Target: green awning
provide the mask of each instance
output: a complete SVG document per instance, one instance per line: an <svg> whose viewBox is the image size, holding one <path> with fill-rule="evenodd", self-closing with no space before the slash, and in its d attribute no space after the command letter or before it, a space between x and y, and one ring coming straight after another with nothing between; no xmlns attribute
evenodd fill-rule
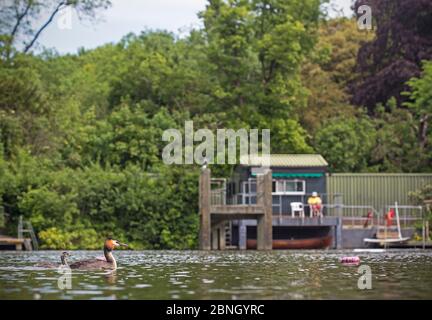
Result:
<svg viewBox="0 0 432 320"><path fill-rule="evenodd" d="M272 175L273 178L320 178L320 177L324 176L324 173L283 173L273 172ZM256 173L252 173L252 176L256 176Z"/></svg>

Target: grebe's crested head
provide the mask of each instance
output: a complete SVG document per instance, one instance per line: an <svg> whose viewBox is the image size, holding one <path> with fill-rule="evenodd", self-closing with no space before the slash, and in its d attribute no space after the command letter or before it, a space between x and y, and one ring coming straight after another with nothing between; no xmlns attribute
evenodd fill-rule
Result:
<svg viewBox="0 0 432 320"><path fill-rule="evenodd" d="M105 241L104 248L110 251L117 247L122 246L128 247L127 246L129 245L122 243L121 243L117 240L111 238L107 238Z"/></svg>

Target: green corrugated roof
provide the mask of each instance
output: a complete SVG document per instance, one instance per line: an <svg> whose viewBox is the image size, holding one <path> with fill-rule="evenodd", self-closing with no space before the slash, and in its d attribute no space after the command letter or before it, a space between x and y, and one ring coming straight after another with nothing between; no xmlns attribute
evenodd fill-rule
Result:
<svg viewBox="0 0 432 320"><path fill-rule="evenodd" d="M273 167L324 167L329 165L322 156L318 154L270 154L270 166ZM244 165L255 166L261 166L261 157L250 155L240 159L245 161L240 163Z"/></svg>

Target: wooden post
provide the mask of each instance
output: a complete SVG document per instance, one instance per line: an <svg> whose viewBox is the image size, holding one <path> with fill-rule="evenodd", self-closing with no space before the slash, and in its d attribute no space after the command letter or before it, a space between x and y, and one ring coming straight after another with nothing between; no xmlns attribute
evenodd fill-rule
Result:
<svg viewBox="0 0 432 320"><path fill-rule="evenodd" d="M226 248L226 229L225 231L226 223L224 222L220 224L219 231L219 249L221 250L225 250Z"/></svg>
<svg viewBox="0 0 432 320"><path fill-rule="evenodd" d="M260 216L257 220L257 250L272 250L272 242L273 238L272 233L272 171L268 170L263 174L257 175L257 204L263 207L264 211L264 215Z"/></svg>
<svg viewBox="0 0 432 320"><path fill-rule="evenodd" d="M211 250L211 230L210 201L210 169L206 168L201 171L199 183L199 199L200 221L199 248L202 250Z"/></svg>
<svg viewBox="0 0 432 320"><path fill-rule="evenodd" d="M218 227L214 227L212 228L211 229L211 249L214 250L218 250L219 248L219 237L218 232L219 234L219 229Z"/></svg>
<svg viewBox="0 0 432 320"><path fill-rule="evenodd" d="M24 240L23 244L26 251L32 251L33 248L32 247L31 240L29 239L24 239Z"/></svg>
<svg viewBox="0 0 432 320"><path fill-rule="evenodd" d="M226 242L225 235L226 235L225 228L225 221L211 227L211 249L214 250L225 250L226 246Z"/></svg>
<svg viewBox="0 0 432 320"><path fill-rule="evenodd" d="M238 233L239 231L239 250L246 250L247 246L247 228L244 221L243 220L239 220Z"/></svg>
<svg viewBox="0 0 432 320"><path fill-rule="evenodd" d="M337 219L336 232L336 249L342 249L342 217L338 217Z"/></svg>
<svg viewBox="0 0 432 320"><path fill-rule="evenodd" d="M428 214L431 208L432 203L432 199L428 200L424 200L425 206L425 213L424 210L422 214L423 218L423 248L424 250L426 246L426 242L430 241L429 240L429 222L427 218L428 216Z"/></svg>
<svg viewBox="0 0 432 320"><path fill-rule="evenodd" d="M343 215L343 211L342 208L343 202L342 195L340 194L335 194L334 197L334 203L336 206L335 205L336 216L342 219Z"/></svg>

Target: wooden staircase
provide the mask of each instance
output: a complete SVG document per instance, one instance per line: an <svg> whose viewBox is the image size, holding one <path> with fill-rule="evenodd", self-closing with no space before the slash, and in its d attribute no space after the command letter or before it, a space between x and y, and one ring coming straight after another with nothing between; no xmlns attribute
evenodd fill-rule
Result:
<svg viewBox="0 0 432 320"><path fill-rule="evenodd" d="M225 248L229 250L233 250L238 249L238 247L233 245L232 244L232 221L227 221L225 228L225 240L226 244Z"/></svg>
<svg viewBox="0 0 432 320"><path fill-rule="evenodd" d="M22 214L19 218L18 229L18 238L20 239L24 239L24 246L26 250L31 251L32 249L37 250L39 249L38 244L38 242L33 228L31 222L27 220L23 220ZM31 243L28 238L24 238L24 234L28 234L30 235Z"/></svg>

